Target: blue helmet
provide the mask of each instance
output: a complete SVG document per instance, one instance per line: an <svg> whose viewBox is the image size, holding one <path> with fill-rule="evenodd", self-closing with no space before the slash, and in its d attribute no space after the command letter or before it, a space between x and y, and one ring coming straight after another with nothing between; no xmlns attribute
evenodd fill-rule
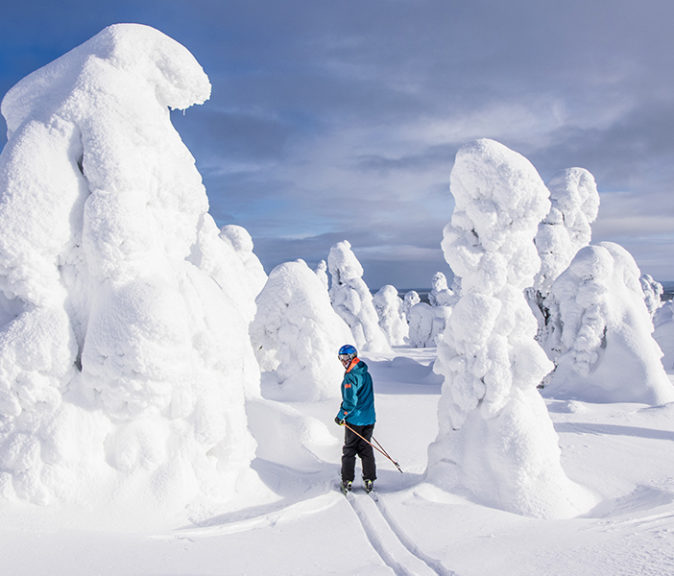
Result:
<svg viewBox="0 0 674 576"><path fill-rule="evenodd" d="M344 345L339 349L338 356L341 359L347 359L349 360L355 358L357 355L357 351L355 347L351 345L347 344L348 345Z"/></svg>

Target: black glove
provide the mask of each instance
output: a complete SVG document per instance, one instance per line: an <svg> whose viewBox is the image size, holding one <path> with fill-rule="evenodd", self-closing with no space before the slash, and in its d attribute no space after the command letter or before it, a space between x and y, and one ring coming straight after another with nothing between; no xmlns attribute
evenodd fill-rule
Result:
<svg viewBox="0 0 674 576"><path fill-rule="evenodd" d="M342 426L345 424L345 420L344 419L340 419L339 416L336 416L335 419L335 423L341 426Z"/></svg>

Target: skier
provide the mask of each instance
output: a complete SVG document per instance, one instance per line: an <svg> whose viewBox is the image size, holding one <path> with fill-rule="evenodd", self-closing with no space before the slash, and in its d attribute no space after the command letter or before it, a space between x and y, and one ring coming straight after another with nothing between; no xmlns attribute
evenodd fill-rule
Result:
<svg viewBox="0 0 674 576"><path fill-rule="evenodd" d="M344 493L350 491L355 475L355 459L356 455L360 456L362 467L362 474L365 490L370 492L376 479L376 469L373 449L370 443L375 425L374 393L372 379L364 362L358 359L356 347L350 345L344 345L339 349L338 357L345 369L344 377L341 385L342 403L335 421L338 425L346 425L342 458L341 477L342 481L340 487Z"/></svg>

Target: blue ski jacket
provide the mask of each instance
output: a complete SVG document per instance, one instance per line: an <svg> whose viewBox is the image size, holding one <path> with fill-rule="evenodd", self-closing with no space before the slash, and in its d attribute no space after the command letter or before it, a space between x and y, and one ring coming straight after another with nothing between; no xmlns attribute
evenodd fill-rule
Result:
<svg viewBox="0 0 674 576"><path fill-rule="evenodd" d="M374 404L374 396L373 383L366 364L355 357L346 371L341 385L342 403L338 415L338 419L343 419L349 424L361 426L371 425L375 423L376 418Z"/></svg>

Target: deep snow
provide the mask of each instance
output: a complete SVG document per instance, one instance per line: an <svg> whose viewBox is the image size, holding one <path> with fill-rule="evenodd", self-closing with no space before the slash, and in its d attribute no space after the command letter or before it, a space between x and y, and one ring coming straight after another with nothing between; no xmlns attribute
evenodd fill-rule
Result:
<svg viewBox="0 0 674 576"><path fill-rule="evenodd" d="M275 453L254 459L253 466L280 498L273 503L228 513L207 515L195 522L184 518L150 530L127 526L121 517L118 526L103 526L95 517L79 518L64 510L19 508L4 514L0 535L4 572L18 576L63 575L72 576L146 574L183 575L420 574L574 576L668 575L674 573L674 404L656 407L630 403L595 404L549 398L546 402L560 440L563 466L569 477L594 491L602 501L585 516L564 520L542 520L516 515L482 505L461 494L445 493L423 481L427 446L436 436L440 381L429 369L436 349L399 348L390 356L365 357L374 375L379 420L374 434L404 469L403 475L379 456L378 505L357 490L351 503L336 490L341 430L332 423L336 402L292 403L288 408L328 426L328 433L307 452L301 447L302 428L282 433ZM251 417L252 430L259 443L262 435L270 434L270 425L261 409Z"/></svg>

